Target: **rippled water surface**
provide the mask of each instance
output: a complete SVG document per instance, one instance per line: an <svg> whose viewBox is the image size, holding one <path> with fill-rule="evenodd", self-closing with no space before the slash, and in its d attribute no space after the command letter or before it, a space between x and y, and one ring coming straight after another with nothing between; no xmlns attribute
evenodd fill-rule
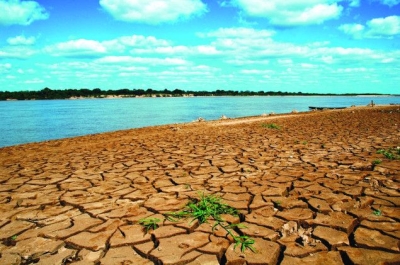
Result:
<svg viewBox="0 0 400 265"><path fill-rule="evenodd" d="M287 113L293 110L302 111L307 111L309 106L340 107L348 107L352 105L366 105L372 101L377 104L400 104L400 97L348 97L344 96L334 97L323 96L313 97L306 96L302 97L287 97L229 97L153 98L101 99L64 100L4 101L0 101L0 147L32 142L63 138L96 133L164 124L189 122L201 117L207 120L217 119L224 115L231 118L247 116L254 116L272 112L279 113Z"/></svg>

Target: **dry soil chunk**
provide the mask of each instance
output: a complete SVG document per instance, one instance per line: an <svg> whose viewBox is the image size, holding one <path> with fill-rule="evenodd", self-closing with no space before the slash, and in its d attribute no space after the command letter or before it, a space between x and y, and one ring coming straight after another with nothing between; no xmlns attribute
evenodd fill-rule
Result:
<svg viewBox="0 0 400 265"><path fill-rule="evenodd" d="M23 231L24 231L35 226L34 224L29 222L23 221L12 221L12 222L0 228L0 239L5 239L11 237L20 233Z"/></svg>
<svg viewBox="0 0 400 265"><path fill-rule="evenodd" d="M161 239L158 247L150 252L150 256L154 259L158 260L163 264L184 264L188 262L192 261L201 254L192 251L203 246L209 243L209 234L200 232L194 232L194 233L182 235L179 235L167 238Z"/></svg>
<svg viewBox="0 0 400 265"><path fill-rule="evenodd" d="M129 246L125 246L125 247L116 248L112 248L108 250L105 256L105 257L100 260L100 264L105 265L123 264L126 265L130 264L133 265L153 265L154 263L147 259L142 258L141 256L130 247Z"/></svg>
<svg viewBox="0 0 400 265"><path fill-rule="evenodd" d="M20 255L19 255L15 253L5 253L0 256L0 264L5 264L16 265L21 263L21 259Z"/></svg>
<svg viewBox="0 0 400 265"><path fill-rule="evenodd" d="M327 251L328 249L324 244L320 243L315 243L315 245L311 246L307 244L303 245L294 241L290 242L288 237L284 239L280 240L279 242L283 243L286 247L285 252L284 251L285 256L302 257L306 257L314 253L322 251ZM291 236L291 238L295 239L297 237L295 236Z"/></svg>
<svg viewBox="0 0 400 265"><path fill-rule="evenodd" d="M323 240L324 240L330 244L333 248L344 245L349 245L349 240L347 234L341 231L340 231L327 227L322 226L318 226L314 229L313 234L314 236Z"/></svg>
<svg viewBox="0 0 400 265"><path fill-rule="evenodd" d="M144 228L140 225L128 225L124 226L121 226L112 236L109 243L111 247L117 247L127 245L131 245L141 243L143 243L151 240L151 238L150 234L145 232Z"/></svg>
<svg viewBox="0 0 400 265"><path fill-rule="evenodd" d="M378 231L359 227L355 232L355 240L357 245L360 246L368 248L375 248L386 249L390 251L400 251L400 240L384 235Z"/></svg>
<svg viewBox="0 0 400 265"><path fill-rule="evenodd" d="M69 259L70 258L74 257L77 251L72 249L68 249L64 247L61 247L56 254L48 254L41 256L39 262L36 264L41 265L50 265L65 264L65 261Z"/></svg>
<svg viewBox="0 0 400 265"><path fill-rule="evenodd" d="M287 256L285 256L281 264L282 265L305 265L314 264L335 265L342 265L344 264L342 260L339 252L335 251L332 251L328 252L323 252L315 253L312 255L303 258L299 258Z"/></svg>
<svg viewBox="0 0 400 265"><path fill-rule="evenodd" d="M327 214L327 213L332 212L332 210L329 204L324 200L319 199L315 198L310 198L309 200L308 198L308 203L317 211Z"/></svg>
<svg viewBox="0 0 400 265"><path fill-rule="evenodd" d="M259 238L255 238L255 242L252 246L256 251L254 252L250 249L245 249L242 253L240 244L235 249L235 244L231 244L226 253L227 265L245 264L252 265L264 265L277 264L280 251L280 245L274 242L268 241Z"/></svg>
<svg viewBox="0 0 400 265"><path fill-rule="evenodd" d="M62 241L58 240L47 239L40 237L36 238L32 238L20 241L13 247L5 251L5 253L16 253L20 255L25 259L32 258L36 258L46 253L54 253L66 244Z"/></svg>
<svg viewBox="0 0 400 265"><path fill-rule="evenodd" d="M313 213L310 209L300 208L294 208L292 209L285 210L283 211L277 212L276 216L277 216L289 221L294 221L312 219L313 217Z"/></svg>
<svg viewBox="0 0 400 265"><path fill-rule="evenodd" d="M274 241L279 237L278 233L273 230L267 228L262 226L250 223L244 222L240 224L244 226L244 228L239 228L243 234L248 236L251 237L258 237L271 240Z"/></svg>
<svg viewBox="0 0 400 265"><path fill-rule="evenodd" d="M400 253L392 253L383 251L361 248L356 248L347 246L343 246L338 248L340 252L344 252L351 262L356 265L360 264L400 264Z"/></svg>
<svg viewBox="0 0 400 265"><path fill-rule="evenodd" d="M332 212L328 215L318 213L315 219L309 220L306 221L311 225L315 224L318 225L326 226L339 229L345 232L349 235L354 229L357 224L357 219L350 216L344 213L340 212Z"/></svg>

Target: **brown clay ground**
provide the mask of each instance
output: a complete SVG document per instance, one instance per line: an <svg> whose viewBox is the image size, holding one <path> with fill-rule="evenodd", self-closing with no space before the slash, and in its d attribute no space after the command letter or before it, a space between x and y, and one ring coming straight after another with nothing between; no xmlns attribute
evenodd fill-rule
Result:
<svg viewBox="0 0 400 265"><path fill-rule="evenodd" d="M131 130L4 148L0 149L0 264L400 264L400 160L389 160L376 151L400 146L400 112L398 106L357 108L269 117L194 123ZM221 230L212 231L211 224L200 224L186 220L176 223L164 220L159 228L146 234L138 220L145 217L156 217L163 220L163 212L182 210L190 198L198 198L198 192L211 193L222 197L226 203L240 210L240 219L229 216L223 216L229 222L243 222L248 228L240 228L235 232L255 238L256 253L246 250L243 254ZM280 130L266 128L261 125L273 122L280 126ZM372 164L380 159L381 164Z"/></svg>

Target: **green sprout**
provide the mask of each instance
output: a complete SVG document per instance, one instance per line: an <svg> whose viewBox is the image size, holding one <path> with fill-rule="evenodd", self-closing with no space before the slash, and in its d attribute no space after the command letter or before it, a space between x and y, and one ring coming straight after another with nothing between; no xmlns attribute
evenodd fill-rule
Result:
<svg viewBox="0 0 400 265"><path fill-rule="evenodd" d="M373 213L373 214L377 216L381 216L382 214L381 210L377 209L378 210L374 210Z"/></svg>
<svg viewBox="0 0 400 265"><path fill-rule="evenodd" d="M244 249L249 249L255 253L256 251L252 245L255 243L255 240L247 236L240 236L238 237L234 237L235 243L234 248L235 250L238 245L241 245L241 251L243 252L246 250Z"/></svg>
<svg viewBox="0 0 400 265"><path fill-rule="evenodd" d="M168 220L176 221L176 217L177 219L193 217L192 222L197 220L201 223L205 223L210 217L218 221L222 221L220 214L230 214L236 216L238 215L238 211L232 207L222 202L221 198L214 196L210 195L206 196L203 194L200 195L200 200L194 200L188 203L186 207L181 211L175 212L171 212L166 214Z"/></svg>
<svg viewBox="0 0 400 265"><path fill-rule="evenodd" d="M377 165L382 163L382 160L378 159L374 160L372 163L373 165Z"/></svg>
<svg viewBox="0 0 400 265"><path fill-rule="evenodd" d="M146 232L147 234L150 229L154 230L158 228L159 226L158 224L161 220L157 218L144 218L142 219L141 219L137 222L140 224L146 229Z"/></svg>
<svg viewBox="0 0 400 265"><path fill-rule="evenodd" d="M282 128L276 124L272 123L268 123L268 124L263 123L261 126L264 128L273 129L279 130Z"/></svg>
<svg viewBox="0 0 400 265"><path fill-rule="evenodd" d="M390 148L386 150L385 149L381 149L377 151L378 154L382 154L383 155L387 158L391 160L400 160L400 147L395 147L397 148Z"/></svg>
<svg viewBox="0 0 400 265"><path fill-rule="evenodd" d="M245 226L238 224L228 224L222 219L221 214L229 214L234 216L238 216L239 214L237 210L227 204L223 203L221 198L216 196L210 195L205 196L204 193L200 195L200 200L193 200L187 204L187 205L183 210L176 212L170 212L165 214L167 219L171 221L176 221L183 218L192 218L191 222L195 221L197 220L200 224L208 222L209 219L213 219L215 221L212 228L213 232L217 225L221 227L226 231L228 235L232 236L235 243L234 249L240 244L242 252L246 249L249 249L254 252L256 251L252 245L253 245L255 241L247 236L237 236L231 231L236 227L240 228L244 228Z"/></svg>

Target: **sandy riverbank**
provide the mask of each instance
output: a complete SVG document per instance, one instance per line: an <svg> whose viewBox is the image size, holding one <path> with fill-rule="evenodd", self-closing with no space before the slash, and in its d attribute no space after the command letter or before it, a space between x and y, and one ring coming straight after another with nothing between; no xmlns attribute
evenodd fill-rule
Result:
<svg viewBox="0 0 400 265"><path fill-rule="evenodd" d="M136 264L244 264L332 264L398 264L400 260L400 160L392 160L376 152L381 149L394 151L400 144L400 106L377 106L338 110L171 125L144 128L8 147L0 149L0 264L121 264L124 260ZM222 197L226 203L240 211L240 217L223 216L229 222L242 222L248 228L238 228L236 233L254 238L256 252L246 250L243 254L221 230L213 231L210 225L186 220L175 223L164 219L163 212L181 210L191 198L198 198L198 191ZM146 234L137 221L147 217L162 219L159 228ZM279 129L269 128L273 122Z"/></svg>

